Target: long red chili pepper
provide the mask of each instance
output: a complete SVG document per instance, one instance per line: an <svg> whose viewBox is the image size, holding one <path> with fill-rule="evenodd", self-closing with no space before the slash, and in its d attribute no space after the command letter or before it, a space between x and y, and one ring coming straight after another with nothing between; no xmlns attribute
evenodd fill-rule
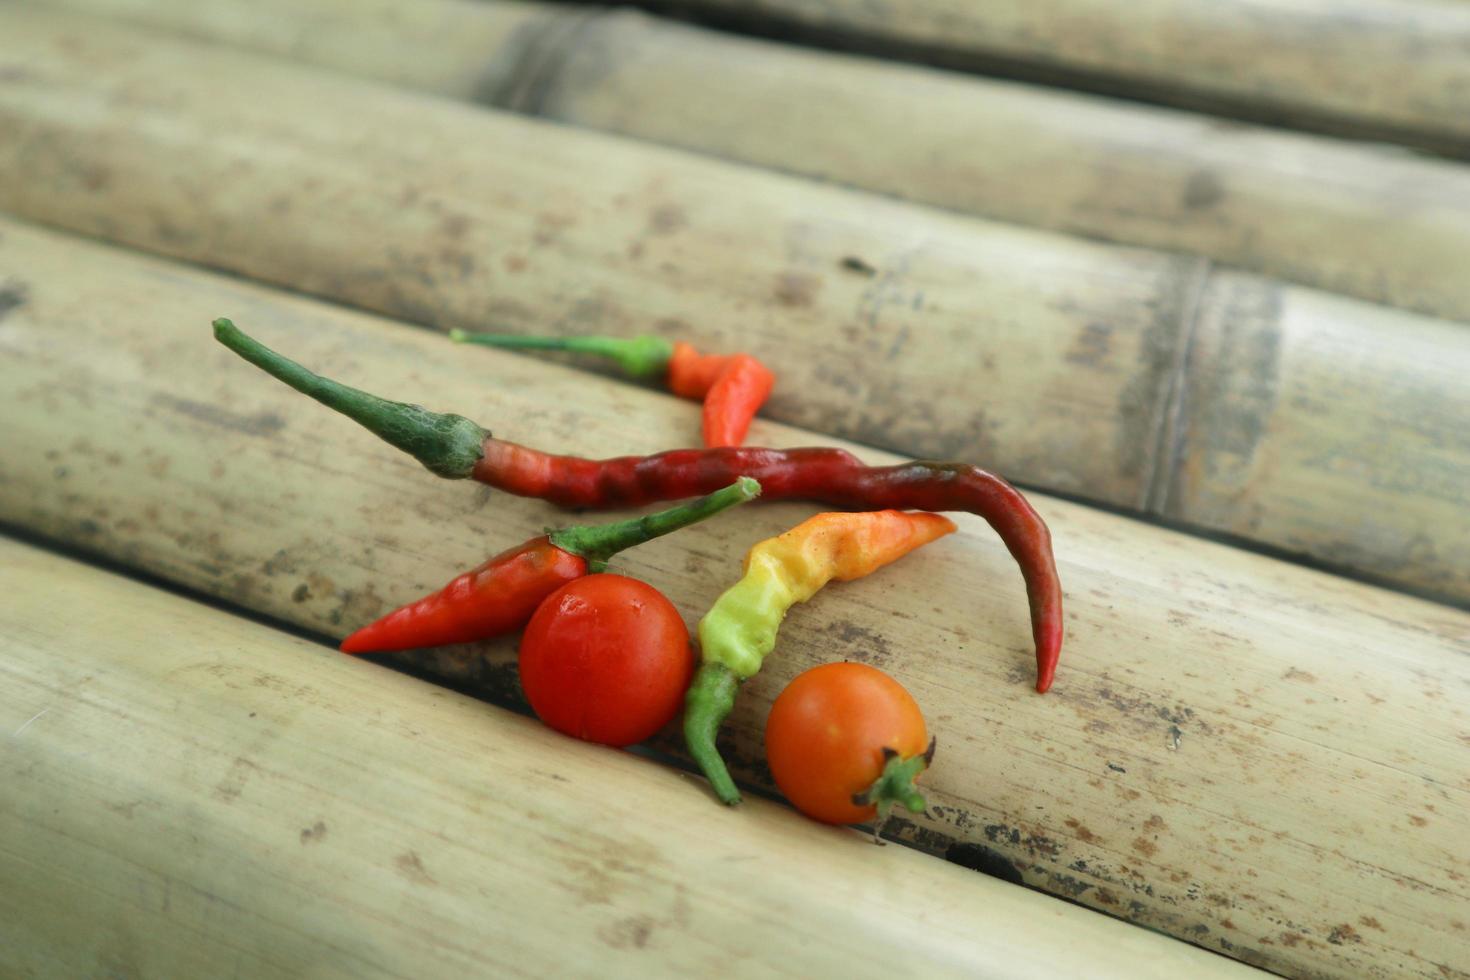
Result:
<svg viewBox="0 0 1470 980"><path fill-rule="evenodd" d="M582 336L556 338L467 332L453 329L449 336L456 341L502 348L557 350L595 354L613 359L631 376L646 378L666 375L667 386L676 395L693 400L703 400L702 433L705 446L738 446L743 442L752 419L768 397L774 384L774 375L759 360L748 354L723 355L701 354L689 344L646 335L629 338Z"/></svg>
<svg viewBox="0 0 1470 980"><path fill-rule="evenodd" d="M350 653L382 652L484 640L526 625L542 600L568 582L602 569L614 553L702 520L729 507L755 498L760 492L758 481L743 477L723 489L674 508L630 520L604 525L573 526L550 532L493 557L480 566L455 578L440 590L388 614L347 637L340 649Z"/></svg>
<svg viewBox="0 0 1470 980"><path fill-rule="evenodd" d="M727 447L595 460L549 454L500 440L467 418L382 399L315 374L244 335L228 320L214 321L215 337L242 357L291 386L355 420L391 444L415 456L431 472L449 478L473 478L510 493L541 498L568 508L630 507L710 492L743 475L759 480L765 500L802 499L851 510L967 511L983 517L996 531L1020 567L1026 583L1036 654L1038 692L1045 692L1052 684L1063 638L1062 593L1046 525L1024 497L1002 478L967 463L916 461L883 467L871 467L844 450L829 448L776 449Z"/></svg>

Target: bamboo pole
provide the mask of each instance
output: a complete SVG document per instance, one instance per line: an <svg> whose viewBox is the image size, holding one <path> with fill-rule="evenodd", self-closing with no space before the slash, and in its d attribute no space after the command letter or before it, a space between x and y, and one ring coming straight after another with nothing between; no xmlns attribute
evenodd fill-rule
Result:
<svg viewBox="0 0 1470 980"><path fill-rule="evenodd" d="M654 7L724 15L769 30L807 30L817 36L869 50L1045 80L1062 80L1080 87L1271 122L1279 121L1324 131L1398 140L1458 155L1470 155L1470 115L1465 112L1470 82L1470 8L1461 0L1313 0L1285 4L1246 0L1137 0L1122 6L1102 0L1029 0L1023 3L977 4L964 0L913 0L898 6L849 0L658 0Z"/></svg>
<svg viewBox="0 0 1470 980"><path fill-rule="evenodd" d="M884 667L915 693L940 741L927 814L894 826L899 838L957 860L999 859L1037 887L1288 975L1461 976L1470 951L1464 841L1470 833L1470 756L1462 694L1470 679L1470 615L1033 494L1053 532L1068 605L1068 638L1054 691L1035 696L1024 594L1014 565L986 525L962 515L961 531L868 579L831 588L787 617L777 654L745 688L729 727L729 756L740 779L767 788L759 736L770 701L792 676L815 663L854 658ZM425 333L253 285L7 222L0 255L15 302L0 326L0 395L7 406L7 450L0 458L0 520L305 628L338 637L504 547L569 518L540 503L436 479L359 429L245 365L209 340L208 319L227 313L268 342L349 383L470 415L508 438L577 454L662 449L698 417L696 405L507 352L454 348ZM628 552L616 568L663 589L692 623L735 578L744 548L812 513L808 505L751 506ZM502 701L515 700L514 640L418 654L413 661ZM818 435L758 420L755 438L772 446L814 442Z"/></svg>
<svg viewBox="0 0 1470 980"><path fill-rule="evenodd" d="M1189 252L1240 268L1432 315L1470 320L1470 168L1381 146L1310 137L1117 101L742 38L620 10L593 14L582 8L445 0L366 4L345 0L262 0L244 7L236 0L45 0L51 5L96 12L199 38L233 44L448 95L877 191L966 213L1127 244Z"/></svg>
<svg viewBox="0 0 1470 980"><path fill-rule="evenodd" d="M664 333L719 350L750 349L781 371L771 417L913 455L975 458L1017 480L1241 536L1452 601L1470 602L1470 527L1454 515L1470 503L1470 453L1460 421L1469 411L1470 339L1442 323L1214 271L1205 263L1010 228L402 92L233 52L13 8L2 12L8 73L46 81L1 87L0 206L41 221L204 263L425 324L542 333ZM1195 333L1215 322L1249 358L1254 397L1230 400L1224 450L1242 458L1218 472L1219 439L1192 436L1177 424L1228 387L1232 360L1189 356ZM1333 455L1283 436L1309 429L1332 438ZM1330 497L1282 498L1302 486L1326 484ZM1277 511L1299 515L1292 523L1261 518Z"/></svg>
<svg viewBox="0 0 1470 980"><path fill-rule="evenodd" d="M533 721L365 664L142 584L0 538L0 634L7 638L0 673L0 768L7 776L0 814L0 968L8 976L444 977L516 972L545 976L663 975L816 976L979 976L1244 977L1258 974L1229 960L900 847L873 848L856 832L821 829L776 804L753 799L738 813L711 806L693 779L647 760L558 737Z"/></svg>

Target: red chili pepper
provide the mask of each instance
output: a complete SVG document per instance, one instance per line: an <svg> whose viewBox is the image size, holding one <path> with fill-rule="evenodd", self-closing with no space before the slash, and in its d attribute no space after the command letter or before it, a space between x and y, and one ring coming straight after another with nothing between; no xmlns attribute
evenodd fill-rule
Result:
<svg viewBox="0 0 1470 980"><path fill-rule="evenodd" d="M738 446L743 442L751 421L768 397L774 384L774 375L758 360L749 354L721 355L701 354L689 344L649 335L626 338L586 336L554 338L451 331L449 335L452 340L502 348L541 349L590 353L614 359L630 375L643 378L665 375L668 388L676 395L693 400L703 400L702 433L705 446Z"/></svg>
<svg viewBox="0 0 1470 980"><path fill-rule="evenodd" d="M723 489L683 505L642 517L608 525L567 527L530 540L493 557L475 569L457 577L442 589L384 616L346 638L340 648L347 653L382 652L478 641L520 628L528 622L542 600L572 580L603 569L609 557L619 551L699 521L759 495L758 481L743 477Z"/></svg>
<svg viewBox="0 0 1470 980"><path fill-rule="evenodd" d="M415 456L431 472L449 478L471 478L515 494L541 498L565 507L588 508L629 507L708 492L744 475L759 480L764 499L802 499L850 510L968 511L984 518L996 531L1020 567L1027 586L1037 666L1037 690L1044 693L1052 684L1063 637L1062 592L1045 523L1023 496L1002 478L967 463L916 461L883 467L868 466L844 450L828 448L778 449L728 447L599 460L553 455L496 439L470 419L383 399L316 375L244 335L228 320L214 321L215 337L236 353L291 386L355 420L391 444Z"/></svg>

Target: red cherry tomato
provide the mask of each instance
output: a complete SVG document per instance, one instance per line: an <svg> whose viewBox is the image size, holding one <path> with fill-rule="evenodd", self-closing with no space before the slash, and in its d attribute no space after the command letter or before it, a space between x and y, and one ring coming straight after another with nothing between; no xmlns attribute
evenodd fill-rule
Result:
<svg viewBox="0 0 1470 980"><path fill-rule="evenodd" d="M522 687L536 715L551 728L580 739L615 746L631 745L650 737L670 721L679 710L694 670L694 656L687 627L670 600L644 582L613 574L595 574L569 582L542 601L525 629L519 653L519 670Z"/></svg>
<svg viewBox="0 0 1470 980"><path fill-rule="evenodd" d="M905 760L925 753L927 740L926 726L918 705L903 687L886 673L861 663L835 663L814 667L795 678L778 696L768 716L764 738L768 763L778 788L798 810L819 821L834 824L862 823L876 817L876 805L855 805L852 797L869 789L885 771L885 749L891 749Z"/></svg>

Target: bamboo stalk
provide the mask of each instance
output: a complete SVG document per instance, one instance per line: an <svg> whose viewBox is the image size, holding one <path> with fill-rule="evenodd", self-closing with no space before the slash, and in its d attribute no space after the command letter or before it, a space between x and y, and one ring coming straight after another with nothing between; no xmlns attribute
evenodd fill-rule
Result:
<svg viewBox="0 0 1470 980"><path fill-rule="evenodd" d="M1080 87L1270 122L1278 121L1333 133L1403 141L1458 155L1470 155L1470 115L1465 112L1470 82L1470 8L1460 0L1315 0L1286 4L1244 0L1137 0L1122 6L1101 0L1028 0L1024 3L976 4L963 0L913 0L900 6L843 0L657 0L657 8L722 14L770 31L806 29L818 37L873 51L1044 80L1062 80Z"/></svg>
<svg viewBox="0 0 1470 980"><path fill-rule="evenodd" d="M1453 516L1470 502L1470 452L1459 421L1469 412L1470 339L1446 324L1211 270L1207 263L1029 232L437 100L242 54L14 8L0 12L9 46L4 70L46 81L0 88L0 121L14 137L0 145L0 205L33 218L436 326L546 334L656 332L716 349L753 351L782 372L769 415L819 431L921 456L975 458L1017 480L1229 533L1452 601L1470 602L1470 526ZM1222 472L1210 461L1220 440L1190 436L1177 425L1229 384L1230 361L1187 355L1196 332L1212 324L1256 350L1257 396L1231 401L1229 451L1243 457ZM1293 434L1308 431L1332 439L1333 460ZM1261 297L1244 319L1230 305L1241 288ZM1305 484L1331 489L1328 497L1292 497ZM1393 403L1363 397L1363 391L1395 392Z"/></svg>
<svg viewBox="0 0 1470 980"><path fill-rule="evenodd" d="M600 976L623 971L669 975L886 976L896 971L948 976L1246 977L1256 972L1158 935L899 847L872 848L855 832L830 832L762 799L736 813L712 807L692 779L646 760L557 737L533 721L353 660L176 596L0 537L0 633L8 637L0 696L0 764L7 773L0 824L0 970L11 976L48 975L442 977L525 971L535 975Z"/></svg>
<svg viewBox="0 0 1470 980"><path fill-rule="evenodd" d="M1053 533L1068 604L1068 640L1053 693L1034 695L1024 592L1009 556L983 523L964 516L959 532L868 579L831 588L787 618L776 655L745 688L728 730L736 776L766 788L759 733L772 698L798 671L845 657L881 665L914 692L940 740L925 815L894 826L902 840L961 861L996 855L1036 886L1288 975L1451 976L1470 955L1464 841L1470 832L1470 752L1460 694L1470 682L1470 615L1033 494ZM0 324L0 391L9 410L0 474L0 519L304 628L340 636L498 550L568 518L537 502L443 481L210 342L208 319L226 313L283 351L357 386L470 415L508 438L577 454L664 448L699 414L688 402L505 352L454 348L425 333L253 285L7 222L0 233L0 263L19 302ZM772 503L749 507L629 551L615 568L660 587L693 622L736 577L744 548L803 519L813 508ZM422 654L415 661L504 702L516 699L513 639ZM819 436L760 420L755 437L766 445L811 443ZM274 704L295 689L286 684L259 691ZM726 820L707 796L710 820Z"/></svg>
<svg viewBox="0 0 1470 980"><path fill-rule="evenodd" d="M348 0L260 0L245 7L236 0L45 0L50 5L99 13L206 40L225 42L369 77L877 191L966 213L1128 244L1188 252L1241 268L1431 315L1470 320L1470 168L1382 146L1316 138L1117 101L748 39L618 10L447 0L365 4Z"/></svg>

